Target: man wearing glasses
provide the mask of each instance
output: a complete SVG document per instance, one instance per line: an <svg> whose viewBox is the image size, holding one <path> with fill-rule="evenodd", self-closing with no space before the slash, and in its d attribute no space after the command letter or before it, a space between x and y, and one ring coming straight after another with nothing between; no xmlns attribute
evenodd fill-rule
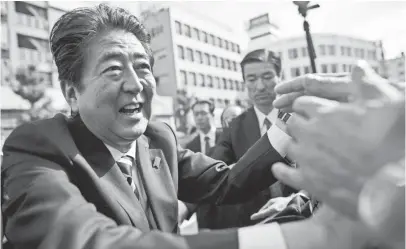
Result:
<svg viewBox="0 0 406 249"><path fill-rule="evenodd" d="M232 121L228 129L226 129L215 147L213 147L208 155L213 158L226 162L229 165L238 161L255 142L268 132L268 136L272 136L271 144L275 150L273 151L275 158L286 158L286 146L291 138L286 133L285 125L288 114L279 113L277 109L274 109L272 104L276 97L274 87L280 82L281 68L281 59L272 51L265 49L260 49L248 53L242 60L241 65L243 76L248 92L248 96L254 105ZM277 182L257 195L249 202L237 205L219 207L215 206L206 207L204 215L208 218L199 217L199 220L205 220L208 222L204 224L199 223L200 228L220 229L221 228L240 227L255 224L259 220L252 220L251 215L257 212L265 203L272 198L288 196L293 190ZM259 218L257 215L252 218Z"/></svg>

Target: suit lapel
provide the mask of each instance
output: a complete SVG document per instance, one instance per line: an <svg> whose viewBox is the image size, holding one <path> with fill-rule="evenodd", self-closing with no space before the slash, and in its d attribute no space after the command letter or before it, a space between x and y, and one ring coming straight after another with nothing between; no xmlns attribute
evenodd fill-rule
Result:
<svg viewBox="0 0 406 249"><path fill-rule="evenodd" d="M140 167L144 186L155 222L159 230L167 232L173 232L177 227L177 198L175 188L173 182L169 179L172 179L163 151L153 143L149 144L149 139L143 134L137 141L137 160Z"/></svg>
<svg viewBox="0 0 406 249"><path fill-rule="evenodd" d="M108 196L108 198L114 198L126 212L134 226L144 231L148 231L149 228L147 219L140 204L130 186L125 179L123 175L104 143L91 133L78 116L72 123L73 128L71 129L77 146L79 150L85 159L90 165L99 178L101 185L103 189L100 191L101 195Z"/></svg>
<svg viewBox="0 0 406 249"><path fill-rule="evenodd" d="M243 121L243 125L244 133L245 134L247 143L244 145L248 148L244 151L246 151L260 139L261 135L259 127L258 119L255 113L255 111L253 107L251 107L247 112Z"/></svg>

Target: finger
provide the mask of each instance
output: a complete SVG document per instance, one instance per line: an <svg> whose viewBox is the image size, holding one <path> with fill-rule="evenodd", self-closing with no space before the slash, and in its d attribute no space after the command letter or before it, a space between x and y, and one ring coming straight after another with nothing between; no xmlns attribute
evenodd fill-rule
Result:
<svg viewBox="0 0 406 249"><path fill-rule="evenodd" d="M361 104L366 101L371 100L387 100L398 99L400 96L400 92L396 88L389 84L387 80L379 76L366 61L358 61L356 65L352 70L351 79L351 85L353 89L355 102Z"/></svg>
<svg viewBox="0 0 406 249"><path fill-rule="evenodd" d="M270 216L276 213L279 210L277 210L270 208L262 211L260 211L256 213L251 216L251 220L256 220L265 218Z"/></svg>
<svg viewBox="0 0 406 249"><path fill-rule="evenodd" d="M294 101L293 106L293 112L297 113L309 119L314 117L318 115L320 113L320 109L325 108L337 106L339 104L335 101L333 101L317 97L311 96L302 96L304 97L300 97Z"/></svg>
<svg viewBox="0 0 406 249"><path fill-rule="evenodd" d="M295 92L300 92L305 90L304 86L306 85L304 84L308 75L304 75L293 79L286 81L280 83L276 85L274 89L275 93L280 95Z"/></svg>
<svg viewBox="0 0 406 249"><path fill-rule="evenodd" d="M268 208L274 204L275 202L274 198L275 199L274 197L273 199L269 200L264 206L263 205L259 211L262 211Z"/></svg>
<svg viewBox="0 0 406 249"><path fill-rule="evenodd" d="M302 189L302 187L304 180L303 176L298 169L295 169L290 167L283 163L275 163L272 168L272 173L273 171L274 176L282 182L296 189Z"/></svg>
<svg viewBox="0 0 406 249"><path fill-rule="evenodd" d="M325 77L317 75L310 75L305 82L305 94L308 95L316 96L333 100L336 100L342 102L347 102L352 90L349 84L351 78L347 77Z"/></svg>
<svg viewBox="0 0 406 249"><path fill-rule="evenodd" d="M305 130L309 130L306 128L308 127L310 122L305 118L300 115L295 113L295 114L290 117L288 121L286 126L287 130L287 132L294 140L298 140Z"/></svg>
<svg viewBox="0 0 406 249"><path fill-rule="evenodd" d="M285 94L279 96L274 100L273 105L276 109L289 108L291 108L294 101L299 97L304 95L304 92L293 92ZM288 111L288 113L290 112L292 111ZM286 112L285 110L284 112Z"/></svg>

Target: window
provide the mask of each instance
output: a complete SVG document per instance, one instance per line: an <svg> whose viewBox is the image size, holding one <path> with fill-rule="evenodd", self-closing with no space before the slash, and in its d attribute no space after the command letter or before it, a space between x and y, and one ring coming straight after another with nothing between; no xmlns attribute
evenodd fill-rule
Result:
<svg viewBox="0 0 406 249"><path fill-rule="evenodd" d="M218 67L217 60L217 56L213 55L212 56L212 63L211 61L212 66L217 67Z"/></svg>
<svg viewBox="0 0 406 249"><path fill-rule="evenodd" d="M333 45L328 45L328 47L329 55L330 55L334 56L336 53L335 46Z"/></svg>
<svg viewBox="0 0 406 249"><path fill-rule="evenodd" d="M345 64L342 65L342 70L343 72L347 72L347 65Z"/></svg>
<svg viewBox="0 0 406 249"><path fill-rule="evenodd" d="M377 59L376 55L376 51L374 50L372 50L371 53L371 59L376 60Z"/></svg>
<svg viewBox="0 0 406 249"><path fill-rule="evenodd" d="M234 90L234 84L233 80L229 80L228 83L229 88L230 90Z"/></svg>
<svg viewBox="0 0 406 249"><path fill-rule="evenodd" d="M189 72L189 74L188 83L193 84L195 87L197 84L196 77L196 73L192 72Z"/></svg>
<svg viewBox="0 0 406 249"><path fill-rule="evenodd" d="M291 68L291 75L292 77L296 77L300 76L301 72L300 73L300 68L299 68L293 67L295 68Z"/></svg>
<svg viewBox="0 0 406 249"><path fill-rule="evenodd" d="M240 47L237 43L236 47L237 45L237 53L240 54L241 53L240 48Z"/></svg>
<svg viewBox="0 0 406 249"><path fill-rule="evenodd" d="M359 49L357 48L354 49L355 57L357 57L358 59L359 55Z"/></svg>
<svg viewBox="0 0 406 249"><path fill-rule="evenodd" d="M245 91L245 83L244 82L240 82L241 86L241 91Z"/></svg>
<svg viewBox="0 0 406 249"><path fill-rule="evenodd" d="M231 102L227 99L224 100L226 106L228 106L230 103Z"/></svg>
<svg viewBox="0 0 406 249"><path fill-rule="evenodd" d="M217 44L221 49L222 47L222 39L219 37L217 37Z"/></svg>
<svg viewBox="0 0 406 249"><path fill-rule="evenodd" d="M333 73L337 73L337 64L332 64L331 67L331 72Z"/></svg>
<svg viewBox="0 0 406 249"><path fill-rule="evenodd" d="M320 55L326 55L326 49L325 45L319 45Z"/></svg>
<svg viewBox="0 0 406 249"><path fill-rule="evenodd" d="M352 51L351 47L347 47L347 54L348 56L352 56Z"/></svg>
<svg viewBox="0 0 406 249"><path fill-rule="evenodd" d="M202 31L202 36L204 37L202 37L204 42L207 43L208 43L208 36L206 32Z"/></svg>
<svg viewBox="0 0 406 249"><path fill-rule="evenodd" d="M360 57L362 59L366 58L365 57L365 50L363 49L359 49Z"/></svg>
<svg viewBox="0 0 406 249"><path fill-rule="evenodd" d="M225 69L223 68L225 68L225 63L223 58L219 59L221 60L221 68Z"/></svg>
<svg viewBox="0 0 406 249"><path fill-rule="evenodd" d="M222 81L223 89L227 89L227 80L224 78L222 78Z"/></svg>
<svg viewBox="0 0 406 249"><path fill-rule="evenodd" d="M226 69L231 70L231 65L230 60L227 59L226 62Z"/></svg>
<svg viewBox="0 0 406 249"><path fill-rule="evenodd" d="M209 43L209 44L214 45L215 45L215 39L214 35L210 34Z"/></svg>
<svg viewBox="0 0 406 249"><path fill-rule="evenodd" d="M196 51L196 60L201 64L203 64L203 57L201 52L200 51Z"/></svg>
<svg viewBox="0 0 406 249"><path fill-rule="evenodd" d="M233 71L237 71L237 66L236 61L233 61L232 63L233 67Z"/></svg>
<svg viewBox="0 0 406 249"><path fill-rule="evenodd" d="M194 57L193 50L189 48L187 48L187 52L186 56L187 60L194 62L192 61L194 61Z"/></svg>
<svg viewBox="0 0 406 249"><path fill-rule="evenodd" d="M221 88L220 81L219 77L215 77L214 82L214 87L220 89Z"/></svg>
<svg viewBox="0 0 406 249"><path fill-rule="evenodd" d="M228 45L229 45L227 40L224 40L224 47L227 51L228 49Z"/></svg>
<svg viewBox="0 0 406 249"><path fill-rule="evenodd" d="M192 37L197 40L200 40L200 32L197 28L193 28L193 32Z"/></svg>
<svg viewBox="0 0 406 249"><path fill-rule="evenodd" d="M183 86L187 85L187 76L185 71L184 70L180 70L180 80L181 86Z"/></svg>
<svg viewBox="0 0 406 249"><path fill-rule="evenodd" d="M309 66L305 66L304 68L304 72L305 74L309 74L310 72L310 67Z"/></svg>
<svg viewBox="0 0 406 249"><path fill-rule="evenodd" d="M278 52L278 55L281 60L282 58L282 52Z"/></svg>
<svg viewBox="0 0 406 249"><path fill-rule="evenodd" d="M205 78L203 74L199 74L198 77L197 86L205 86L205 79L204 81Z"/></svg>
<svg viewBox="0 0 406 249"><path fill-rule="evenodd" d="M178 57L182 59L184 59L185 58L184 49L182 46L179 45L177 46L178 50Z"/></svg>
<svg viewBox="0 0 406 249"><path fill-rule="evenodd" d="M302 54L303 57L307 57L308 55L307 47L303 47L301 48Z"/></svg>
<svg viewBox="0 0 406 249"><path fill-rule="evenodd" d="M326 64L322 64L321 66L322 70L322 73L328 73L328 68Z"/></svg>
<svg viewBox="0 0 406 249"><path fill-rule="evenodd" d="M211 88L213 88L213 80L212 76L208 75L207 76L207 86Z"/></svg>
<svg viewBox="0 0 406 249"><path fill-rule="evenodd" d="M239 82L238 81L234 81L235 86L235 90L239 91L240 89Z"/></svg>
<svg viewBox="0 0 406 249"><path fill-rule="evenodd" d="M293 59L298 58L298 52L296 48L292 49L290 49L288 50L289 58L289 59Z"/></svg>
<svg viewBox="0 0 406 249"><path fill-rule="evenodd" d="M231 45L229 46L231 46L231 50L232 52L236 52L235 44L231 42L230 41Z"/></svg>
<svg viewBox="0 0 406 249"><path fill-rule="evenodd" d="M204 60L205 58L205 64L210 66L211 65L210 60L210 55L206 53L203 55L205 55Z"/></svg>
<svg viewBox="0 0 406 249"><path fill-rule="evenodd" d="M185 26L185 36L190 37L191 37L191 30L190 26L185 24L184 28Z"/></svg>
<svg viewBox="0 0 406 249"><path fill-rule="evenodd" d="M341 51L341 55L343 56L346 55L346 48L343 46L340 47Z"/></svg>

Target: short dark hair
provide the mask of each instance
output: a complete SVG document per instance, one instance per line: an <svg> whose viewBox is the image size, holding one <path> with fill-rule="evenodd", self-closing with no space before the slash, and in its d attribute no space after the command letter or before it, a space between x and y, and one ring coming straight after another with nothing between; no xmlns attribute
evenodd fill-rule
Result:
<svg viewBox="0 0 406 249"><path fill-rule="evenodd" d="M259 49L250 52L246 55L245 55L240 64L242 69L243 77L244 79L244 66L247 64L255 62L268 62L274 65L277 75L280 76L282 67L281 64L281 58L274 52L268 49Z"/></svg>
<svg viewBox="0 0 406 249"><path fill-rule="evenodd" d="M60 81L68 81L78 87L82 74L84 57L83 59L84 52L91 40L102 32L111 29L120 29L134 34L141 43L149 57L150 63L152 69L154 61L151 49L149 45L151 38L145 27L141 23L138 18L123 8L115 7L111 7L105 4L100 4L93 7L78 8L66 13L60 17L53 27L50 34L50 43L51 51L57 67Z"/></svg>
<svg viewBox="0 0 406 249"><path fill-rule="evenodd" d="M215 105L212 101L201 99L198 100L194 103L192 104L191 108L192 112L194 108L196 105L204 104L208 104L209 106L209 110L211 114L214 114L215 106Z"/></svg>

